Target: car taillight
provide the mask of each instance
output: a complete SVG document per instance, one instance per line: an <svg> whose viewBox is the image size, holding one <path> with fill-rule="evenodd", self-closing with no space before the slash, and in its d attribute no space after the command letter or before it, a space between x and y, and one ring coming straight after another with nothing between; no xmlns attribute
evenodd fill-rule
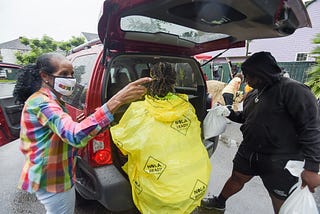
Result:
<svg viewBox="0 0 320 214"><path fill-rule="evenodd" d="M88 157L90 165L95 166L100 166L105 165L112 164L111 150L110 145L110 134L109 129L98 135L93 139L91 141L88 145Z"/></svg>
<svg viewBox="0 0 320 214"><path fill-rule="evenodd" d="M104 150L100 150L94 154L92 160L93 158L94 162L100 165L110 164L111 162L111 157L109 153L107 152L109 151Z"/></svg>

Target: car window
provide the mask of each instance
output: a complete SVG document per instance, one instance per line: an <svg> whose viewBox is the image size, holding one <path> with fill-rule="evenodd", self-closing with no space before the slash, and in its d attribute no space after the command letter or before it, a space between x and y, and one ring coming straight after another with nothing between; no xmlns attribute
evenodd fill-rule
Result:
<svg viewBox="0 0 320 214"><path fill-rule="evenodd" d="M229 35L218 33L208 33L204 32L194 29L175 24L156 19L148 17L140 16L127 16L122 18L121 19L121 30L126 31L131 31L149 33L166 33L179 36L180 38L196 43L203 43L229 37ZM204 20L202 22L208 22L210 21ZM210 20L211 23L215 21ZM216 24L215 22L210 24Z"/></svg>
<svg viewBox="0 0 320 214"><path fill-rule="evenodd" d="M175 85L179 87L192 87L196 88L197 86L197 80L195 77L195 71L198 69L193 69L190 63L180 62L178 59L177 62L172 62L171 64L173 68L175 68L176 73L177 75L176 80L177 80ZM149 77L150 75L150 66L152 66L152 64L138 64L134 67L139 77Z"/></svg>
<svg viewBox="0 0 320 214"><path fill-rule="evenodd" d="M123 54L115 57L109 62L105 80L106 86L103 93L105 101L109 99L131 81L135 80L142 77L150 76L150 69L155 64L159 62L169 62L176 72L176 83L174 89L176 93L180 93L188 95L189 100L197 111L198 118L203 118L204 114L202 110L204 107L203 102L206 84L198 63L192 58L179 57L173 56L157 55L135 54ZM118 122L129 105L124 105L117 110L114 114L114 123Z"/></svg>
<svg viewBox="0 0 320 214"><path fill-rule="evenodd" d="M195 71L194 71L189 63L176 63L174 64L177 75L177 79L176 86L185 87L197 87L197 82L195 78Z"/></svg>
<svg viewBox="0 0 320 214"><path fill-rule="evenodd" d="M130 82L142 77L150 76L150 69L152 65L160 61L171 63L172 67L175 68L177 77L176 86L178 88L188 88L191 90L196 90L199 85L203 86L204 84L199 68L196 63L193 59L177 57L166 56L162 56L132 55L124 55L120 56L113 60L109 70L110 78L108 87L107 92L107 97L111 97L122 88Z"/></svg>
<svg viewBox="0 0 320 214"><path fill-rule="evenodd" d="M137 73L137 74L140 78L145 77L150 77L150 69L148 64L144 63L137 63L135 66L135 70Z"/></svg>
<svg viewBox="0 0 320 214"><path fill-rule="evenodd" d="M16 82L17 76L19 69L19 68L1 67L0 68L0 89L1 87L0 97L2 97L13 96L13 92Z"/></svg>
<svg viewBox="0 0 320 214"><path fill-rule="evenodd" d="M97 54L88 54L90 55L86 55L80 56L75 58L72 62L74 69L74 77L76 78L77 82L75 89L72 95L68 97L63 97L66 103L67 103L81 110L84 108L86 96L88 85L95 62L96 58L97 58Z"/></svg>

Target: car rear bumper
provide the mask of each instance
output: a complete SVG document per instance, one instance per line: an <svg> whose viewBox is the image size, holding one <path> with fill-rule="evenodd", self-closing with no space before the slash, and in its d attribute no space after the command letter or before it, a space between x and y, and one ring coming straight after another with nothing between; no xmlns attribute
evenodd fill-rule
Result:
<svg viewBox="0 0 320 214"><path fill-rule="evenodd" d="M124 177L114 165L110 165L94 168L89 165L78 156L77 163L77 176L75 184L76 189L79 194L84 198L90 200L97 200L105 207L110 211L115 212L119 212L129 210L135 207L132 199L131 188L129 181Z"/></svg>

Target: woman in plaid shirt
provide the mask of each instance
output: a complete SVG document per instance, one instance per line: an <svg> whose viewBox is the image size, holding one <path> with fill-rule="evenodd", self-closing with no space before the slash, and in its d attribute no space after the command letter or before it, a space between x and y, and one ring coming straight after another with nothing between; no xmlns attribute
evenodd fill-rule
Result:
<svg viewBox="0 0 320 214"><path fill-rule="evenodd" d="M66 111L64 103L60 97L71 95L76 82L72 65L64 56L57 54L44 54L38 58L36 64L26 66L21 69L21 74L18 79L14 94L16 100L24 104L21 118L20 147L25 156L25 162L19 182L18 187L32 193L36 193L37 197L45 207L48 213L73 213L75 205L75 192L72 179L75 175L75 156L77 149L86 146L87 142L96 135L113 121L113 113L122 105L142 97L146 90L141 84L151 81L151 78L143 78L129 84L120 91L94 113L80 122L75 122Z"/></svg>

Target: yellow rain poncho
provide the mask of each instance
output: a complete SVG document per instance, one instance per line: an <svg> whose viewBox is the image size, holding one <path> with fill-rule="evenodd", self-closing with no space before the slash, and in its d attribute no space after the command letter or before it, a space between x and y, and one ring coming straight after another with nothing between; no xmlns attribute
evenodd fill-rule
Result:
<svg viewBox="0 0 320 214"><path fill-rule="evenodd" d="M170 93L165 98L157 99L147 96L145 100L132 103L117 125L111 128L112 137L115 143L123 153L128 155L128 161L124 168L127 172L132 186L132 193L135 204L141 213L155 213L159 214L164 213L176 214L190 213L197 207L207 190L211 168L210 161L206 150L201 141L200 128L200 124L195 113L193 106L189 103L187 95L175 95Z"/></svg>

